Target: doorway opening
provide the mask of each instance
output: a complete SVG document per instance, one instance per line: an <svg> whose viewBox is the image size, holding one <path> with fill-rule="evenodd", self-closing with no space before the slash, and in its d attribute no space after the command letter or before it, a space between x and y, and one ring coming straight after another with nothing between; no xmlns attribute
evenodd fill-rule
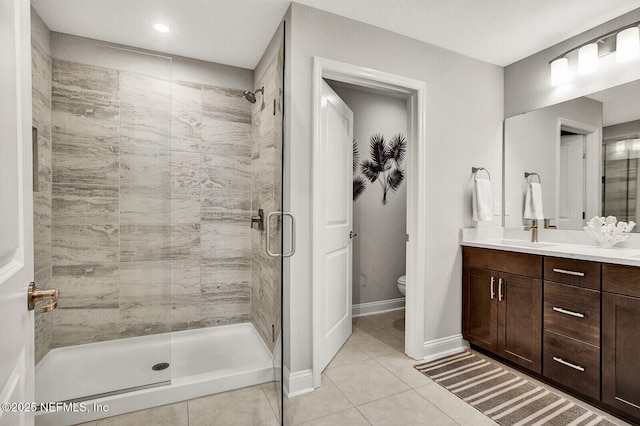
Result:
<svg viewBox="0 0 640 426"><path fill-rule="evenodd" d="M418 166L426 163L425 125L426 83L387 73L321 58L314 58L313 118L314 122L313 199L313 294L313 381L316 388L320 386L323 363L327 356L323 355L324 339L333 325L325 320L328 307L334 308L326 298L326 291L335 272L328 269L328 264L332 261L325 249L328 236L326 231L327 219L327 206L323 199L329 185L322 172L327 170L326 147L322 144L323 130L323 99L322 90L326 80L350 85L406 100L406 136L407 144L406 161L406 233L405 237L406 251L406 290L405 353L412 358L420 360L424 358L424 321L426 272L424 262L426 255L426 206L425 171ZM348 314L350 327L351 303L341 317L336 313L342 322ZM347 172L351 175L351 161ZM387 197L395 197L393 193Z"/></svg>
<svg viewBox="0 0 640 426"><path fill-rule="evenodd" d="M409 123L407 112L407 95L390 92L332 80L325 80L328 84L353 112L353 168L352 259L352 317L358 317L386 313L395 320L386 324L393 326L393 336L402 338L400 343L404 348L405 317L404 313L407 261L406 255L407 233L407 181L406 177L407 151L407 127Z"/></svg>
<svg viewBox="0 0 640 426"><path fill-rule="evenodd" d="M601 185L599 181L601 161L600 130L595 126L573 120L561 118L557 122L556 165L556 178L555 187L557 188L555 204L556 208L555 214L556 222L555 226L559 229L581 229L591 217L600 215L601 195Z"/></svg>

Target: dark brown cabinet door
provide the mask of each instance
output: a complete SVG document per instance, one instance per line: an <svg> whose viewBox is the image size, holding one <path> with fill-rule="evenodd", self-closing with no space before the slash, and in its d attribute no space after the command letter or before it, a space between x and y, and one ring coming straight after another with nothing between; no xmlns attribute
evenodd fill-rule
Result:
<svg viewBox="0 0 640 426"><path fill-rule="evenodd" d="M541 373L542 339L542 280L515 275L500 273L497 289L498 307L498 355L537 373Z"/></svg>
<svg viewBox="0 0 640 426"><path fill-rule="evenodd" d="M497 296L498 272L469 266L465 266L463 281L463 337L471 343L493 352L497 352Z"/></svg>
<svg viewBox="0 0 640 426"><path fill-rule="evenodd" d="M640 298L603 293L602 302L602 401L639 419L640 417Z"/></svg>

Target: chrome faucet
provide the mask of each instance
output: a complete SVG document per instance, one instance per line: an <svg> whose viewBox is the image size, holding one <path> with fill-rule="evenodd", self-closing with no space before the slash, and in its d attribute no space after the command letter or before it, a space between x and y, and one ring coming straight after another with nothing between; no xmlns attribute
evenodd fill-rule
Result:
<svg viewBox="0 0 640 426"><path fill-rule="evenodd" d="M538 233L537 220L532 218L532 222L530 226L525 226L523 230L527 231L531 230L531 242L538 242Z"/></svg>

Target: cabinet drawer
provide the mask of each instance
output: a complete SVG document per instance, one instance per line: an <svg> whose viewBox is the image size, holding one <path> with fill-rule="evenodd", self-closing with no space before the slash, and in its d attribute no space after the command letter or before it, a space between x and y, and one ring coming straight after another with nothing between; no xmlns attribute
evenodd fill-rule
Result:
<svg viewBox="0 0 640 426"><path fill-rule="evenodd" d="M463 258L464 264L481 268L499 271L536 278L542 278L542 257L537 255L496 250L472 247L463 247Z"/></svg>
<svg viewBox="0 0 640 426"><path fill-rule="evenodd" d="M600 400L600 348L545 330L543 345L543 374L550 379L571 389L597 400Z"/></svg>
<svg viewBox="0 0 640 426"><path fill-rule="evenodd" d="M640 268L636 267L608 264L604 264L602 272L603 291L636 297L640 297Z"/></svg>
<svg viewBox="0 0 640 426"><path fill-rule="evenodd" d="M545 281L544 286L544 328L600 347L600 302L601 292L594 290L586 289L568 285Z"/></svg>
<svg viewBox="0 0 640 426"><path fill-rule="evenodd" d="M596 262L550 257L545 257L544 264L544 279L557 282L579 286L596 290L600 290L601 268L601 264Z"/></svg>

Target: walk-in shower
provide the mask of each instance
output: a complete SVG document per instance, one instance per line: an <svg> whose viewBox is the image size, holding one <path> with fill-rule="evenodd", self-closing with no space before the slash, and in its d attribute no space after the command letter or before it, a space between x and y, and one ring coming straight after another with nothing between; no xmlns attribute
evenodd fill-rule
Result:
<svg viewBox="0 0 640 426"><path fill-rule="evenodd" d="M110 406L109 413L75 412L38 413L35 424L71 424L257 384L273 383L275 395L281 395L281 258L267 255L266 241L279 248L282 230L272 225L270 234L251 227L251 210L280 211L282 203L282 147L283 27L259 64L260 74L237 68L233 81L223 86L216 74L223 65L185 59L48 31L45 21L34 15L32 46L33 90L33 126L38 129L38 185L34 187L35 276L39 288L59 288L58 308L46 313L36 306L36 400L44 402L94 402ZM255 103L257 93L275 106L272 111Z"/></svg>

